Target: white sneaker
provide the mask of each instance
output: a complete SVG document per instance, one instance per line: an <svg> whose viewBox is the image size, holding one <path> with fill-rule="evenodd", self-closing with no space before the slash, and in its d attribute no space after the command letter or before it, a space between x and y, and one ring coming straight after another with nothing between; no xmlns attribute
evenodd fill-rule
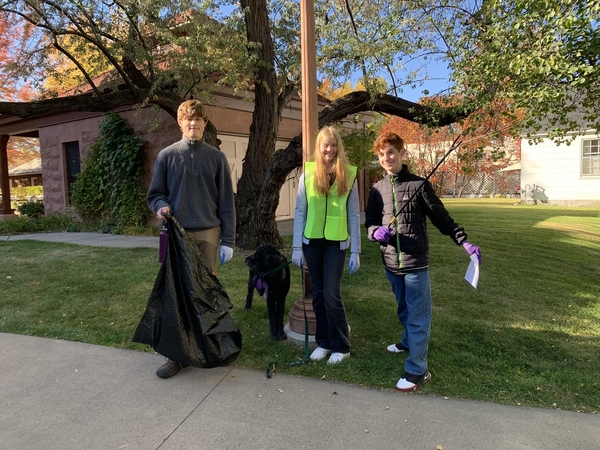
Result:
<svg viewBox="0 0 600 450"><path fill-rule="evenodd" d="M310 360L314 361L318 361L322 360L327 357L327 356L330 352L330 350L319 347L317 347L312 353L310 356Z"/></svg>
<svg viewBox="0 0 600 450"><path fill-rule="evenodd" d="M409 349L400 343L396 343L398 344L392 344L388 346L387 346L386 350L390 353L408 353Z"/></svg>
<svg viewBox="0 0 600 450"><path fill-rule="evenodd" d="M336 353L332 353L328 361L327 360L327 364L336 364L342 361L350 356L350 353L344 353L334 352Z"/></svg>
<svg viewBox="0 0 600 450"><path fill-rule="evenodd" d="M420 375L415 375L405 372L402 378L397 382L396 389L403 392L408 392L418 390L422 384L431 380L431 374L428 370L424 374Z"/></svg>

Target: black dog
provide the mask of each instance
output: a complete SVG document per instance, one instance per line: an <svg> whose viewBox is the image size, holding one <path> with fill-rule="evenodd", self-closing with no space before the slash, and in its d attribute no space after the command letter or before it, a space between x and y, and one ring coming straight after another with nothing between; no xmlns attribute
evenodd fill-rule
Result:
<svg viewBox="0 0 600 450"><path fill-rule="evenodd" d="M257 247L254 254L246 258L245 263L249 270L248 288L245 309L251 309L253 300L254 288L260 295L264 295L267 303L271 340L283 340L288 339L283 329L283 322L286 298L290 287L290 272L288 260L272 244L264 244Z"/></svg>

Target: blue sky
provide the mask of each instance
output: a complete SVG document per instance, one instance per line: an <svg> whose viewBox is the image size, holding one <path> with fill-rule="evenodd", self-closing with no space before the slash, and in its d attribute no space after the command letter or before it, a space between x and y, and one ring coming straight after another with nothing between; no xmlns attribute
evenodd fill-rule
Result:
<svg viewBox="0 0 600 450"><path fill-rule="evenodd" d="M413 102L417 102L420 98L424 96L423 91L428 89L429 93L429 96L436 94L445 89L448 88L448 80L429 80L422 85L424 86L418 86L413 89L409 87L403 87L403 93L399 96L402 98Z"/></svg>
<svg viewBox="0 0 600 450"><path fill-rule="evenodd" d="M429 60L426 64L430 80L425 81L422 85L418 85L413 88L409 86L403 87L403 93L399 96L406 100L416 102L424 96L423 91L428 90L427 96L431 96L439 93L449 87L449 73L445 62L434 60Z"/></svg>

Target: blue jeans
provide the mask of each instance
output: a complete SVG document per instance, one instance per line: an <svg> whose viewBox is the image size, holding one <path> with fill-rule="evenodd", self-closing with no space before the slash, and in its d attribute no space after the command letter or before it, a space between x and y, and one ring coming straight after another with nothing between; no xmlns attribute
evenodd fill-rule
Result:
<svg viewBox="0 0 600 450"><path fill-rule="evenodd" d="M306 262L312 287L313 308L316 320L315 342L321 347L335 352L346 353L350 352L350 347L347 317L341 294L341 282L346 254L346 250L340 250L340 243L336 241L330 241L323 239L311 239L309 244L303 244L303 252Z"/></svg>
<svg viewBox="0 0 600 450"><path fill-rule="evenodd" d="M432 316L432 307L429 274L428 270L402 275L395 275L386 270L387 277L391 284L398 305L397 314L403 328L401 344L409 349L409 355L405 361L405 371L414 375L423 375L427 370L427 358Z"/></svg>

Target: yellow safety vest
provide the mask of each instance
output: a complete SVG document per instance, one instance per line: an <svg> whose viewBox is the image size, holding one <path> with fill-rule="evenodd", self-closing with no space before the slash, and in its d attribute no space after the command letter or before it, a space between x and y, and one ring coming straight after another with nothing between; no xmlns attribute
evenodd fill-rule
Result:
<svg viewBox="0 0 600 450"><path fill-rule="evenodd" d="M347 181L349 189L347 193L341 196L337 195L337 181L336 179L330 188L330 193L326 195L318 193L314 181L314 177L316 166L315 162L305 162L304 180L307 203L307 212L306 221L304 229L304 236L308 239L318 239L323 238L333 241L344 241L348 239L349 235L347 223L347 203L349 195L357 174L357 168L354 166L347 166Z"/></svg>

